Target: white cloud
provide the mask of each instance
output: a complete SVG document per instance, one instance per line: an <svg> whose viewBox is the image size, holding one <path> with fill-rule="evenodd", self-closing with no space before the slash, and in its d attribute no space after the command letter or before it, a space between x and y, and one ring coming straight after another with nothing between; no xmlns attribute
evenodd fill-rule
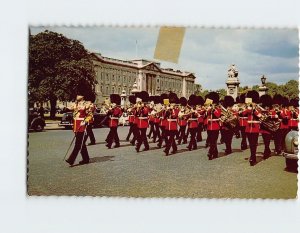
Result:
<svg viewBox="0 0 300 233"><path fill-rule="evenodd" d="M163 67L169 67L194 72L197 77L196 81L202 85L205 89L214 89L225 88L225 84L227 76L227 70L230 64L235 63L239 69L241 85L246 85L250 86L259 84L261 75L265 74L270 82L283 83L291 79L298 79L298 34L297 30L285 29L219 29L187 28L180 56L179 63L175 64L161 61ZM80 40L88 50L102 53L105 56L123 59L143 58L153 60L154 54L159 28L130 28L94 27L36 27L31 29L31 33L35 34L46 29L61 33L70 38ZM136 55L136 39L138 42L138 55Z"/></svg>

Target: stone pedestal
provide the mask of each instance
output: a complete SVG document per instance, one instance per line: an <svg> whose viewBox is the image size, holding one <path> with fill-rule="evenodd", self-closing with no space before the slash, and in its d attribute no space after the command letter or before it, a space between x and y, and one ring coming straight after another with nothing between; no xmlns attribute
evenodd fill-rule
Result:
<svg viewBox="0 0 300 233"><path fill-rule="evenodd" d="M268 88L265 86L260 86L259 89L259 96L261 96L267 94Z"/></svg>
<svg viewBox="0 0 300 233"><path fill-rule="evenodd" d="M234 64L233 64L229 67L228 72L228 77L226 82L227 88L227 95L232 96L235 101L238 95L238 90L240 82L239 81L238 75L238 71Z"/></svg>
<svg viewBox="0 0 300 233"><path fill-rule="evenodd" d="M124 90L122 90L122 94L120 95L121 97L121 106L125 107L126 103L127 95L126 96L126 91Z"/></svg>

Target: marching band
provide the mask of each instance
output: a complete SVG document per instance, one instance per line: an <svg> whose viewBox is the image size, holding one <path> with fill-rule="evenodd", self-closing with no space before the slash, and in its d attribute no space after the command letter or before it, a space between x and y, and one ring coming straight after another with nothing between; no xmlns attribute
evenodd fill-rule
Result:
<svg viewBox="0 0 300 233"><path fill-rule="evenodd" d="M120 106L120 96L116 95L111 95L111 104L106 111L109 122L110 131L106 139L107 144L106 146L110 149L115 142L115 148L120 146L120 142L117 129L118 127L118 121L124 110L128 115L129 131L125 141L129 141L135 148L136 152L140 151L142 145L144 146L143 151L147 151L150 149L148 139L152 139L152 143L157 142L157 148L165 147L163 151L166 156L177 153L177 145L182 143L187 145L189 151L197 149L197 142L202 142L202 132L207 131L207 139L204 146L208 147L208 160L218 158L218 143L219 134L221 134L221 139L225 144L225 154L228 155L232 153L232 141L234 135L240 135L241 139L240 150L246 150L249 145L250 151L249 162L251 166L256 164L256 153L259 135L261 135L264 143L263 159L268 159L271 155L270 143L273 138L276 154L281 154L284 144L284 138L290 130L298 130L299 114L299 107L298 98L289 100L289 99L278 94L273 96L267 95L259 96L258 92L252 90L237 97L236 101L230 96L225 96L221 101L217 92L210 92L204 99L199 96L191 95L188 100L184 97L178 98L176 94L172 93L159 96L149 96L147 92L136 93L136 95L129 96L130 105L122 109ZM81 149L83 153L85 164L88 157L86 147L82 145ZM73 151L67 162L72 164L75 156ZM134 137L130 140L131 134ZM79 144L79 137L78 142L77 151Z"/></svg>

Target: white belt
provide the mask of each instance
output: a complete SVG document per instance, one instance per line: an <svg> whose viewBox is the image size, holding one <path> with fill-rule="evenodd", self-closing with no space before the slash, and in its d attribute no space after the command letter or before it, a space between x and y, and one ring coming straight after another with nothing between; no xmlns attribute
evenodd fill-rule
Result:
<svg viewBox="0 0 300 233"><path fill-rule="evenodd" d="M248 119L248 117L238 117L241 119Z"/></svg>
<svg viewBox="0 0 300 233"><path fill-rule="evenodd" d="M197 121L199 119L195 118L189 118L188 121Z"/></svg>
<svg viewBox="0 0 300 233"><path fill-rule="evenodd" d="M138 119L143 120L147 120L149 118L147 117L138 117Z"/></svg>
<svg viewBox="0 0 300 233"><path fill-rule="evenodd" d="M110 119L116 120L120 118L117 117L110 117Z"/></svg>
<svg viewBox="0 0 300 233"><path fill-rule="evenodd" d="M248 121L248 123L260 123L260 121Z"/></svg>
<svg viewBox="0 0 300 233"><path fill-rule="evenodd" d="M167 119L167 121L177 121L177 119Z"/></svg>
<svg viewBox="0 0 300 233"><path fill-rule="evenodd" d="M85 118L75 118L75 120L85 120Z"/></svg>
<svg viewBox="0 0 300 233"><path fill-rule="evenodd" d="M291 119L289 120L298 121L298 119L292 119L294 118Z"/></svg>
<svg viewBox="0 0 300 233"><path fill-rule="evenodd" d="M219 121L219 119L208 119L208 121Z"/></svg>

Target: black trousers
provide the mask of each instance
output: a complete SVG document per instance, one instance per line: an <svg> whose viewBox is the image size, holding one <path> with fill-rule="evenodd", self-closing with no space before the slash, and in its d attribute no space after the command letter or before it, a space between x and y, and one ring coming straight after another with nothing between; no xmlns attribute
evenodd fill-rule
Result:
<svg viewBox="0 0 300 233"><path fill-rule="evenodd" d="M243 150L247 149L247 138L245 130L247 128L244 126L240 126L241 138L242 136L241 145L241 150Z"/></svg>
<svg viewBox="0 0 300 233"><path fill-rule="evenodd" d="M197 142L203 141L202 140L202 135L203 127L203 123L199 123L198 125L197 132Z"/></svg>
<svg viewBox="0 0 300 233"><path fill-rule="evenodd" d="M161 132L161 137L159 139L158 146L161 147L164 140L166 145L167 142L166 131L164 126L160 126Z"/></svg>
<svg viewBox="0 0 300 233"><path fill-rule="evenodd" d="M270 143L272 136L271 134L263 133L262 136L265 148L264 149L264 157L269 157L271 155L270 144Z"/></svg>
<svg viewBox="0 0 300 233"><path fill-rule="evenodd" d="M274 137L275 151L276 153L280 154L282 150L282 142L283 138L282 131L283 130L279 129L274 133Z"/></svg>
<svg viewBox="0 0 300 233"><path fill-rule="evenodd" d="M140 136L139 130L136 124L133 124L132 129L133 135L133 139L131 141L132 144L136 144L135 143L138 139Z"/></svg>
<svg viewBox="0 0 300 233"><path fill-rule="evenodd" d="M85 144L86 140L85 142L84 132L79 132L75 133L75 144L74 148L69 157L68 160L72 165L75 161L79 152L81 153L82 159L84 162L88 162L89 160L89 156L86 145Z"/></svg>
<svg viewBox="0 0 300 233"><path fill-rule="evenodd" d="M223 131L223 135L226 148L226 152L229 153L233 152L232 151L232 141L234 133L234 130L232 129L227 129L229 130L224 129Z"/></svg>
<svg viewBox="0 0 300 233"><path fill-rule="evenodd" d="M172 147L174 153L175 152L177 151L177 147L175 139L175 137L178 131L176 130L166 130L167 139L165 151L168 153L171 147Z"/></svg>
<svg viewBox="0 0 300 233"><path fill-rule="evenodd" d="M209 140L209 148L208 155L215 158L218 157L217 140L218 140L219 130L207 130L207 132Z"/></svg>
<svg viewBox="0 0 300 233"><path fill-rule="evenodd" d="M258 139L259 133L246 133L247 136L250 149L250 151L251 153L249 162L256 162L256 155Z"/></svg>
<svg viewBox="0 0 300 233"><path fill-rule="evenodd" d="M154 127L155 131L153 137L153 142L157 142L156 141L157 138L159 140L161 136L160 134L160 130L159 123L154 123Z"/></svg>
<svg viewBox="0 0 300 233"><path fill-rule="evenodd" d="M133 123L130 123L129 130L128 134L127 135L126 140L129 141L130 137L133 132Z"/></svg>
<svg viewBox="0 0 300 233"><path fill-rule="evenodd" d="M197 149L197 142L196 140L197 128L189 128L190 137L190 141L188 147L189 150L193 149Z"/></svg>
<svg viewBox="0 0 300 233"><path fill-rule="evenodd" d="M151 138L152 133L154 136L155 131L154 126L154 122L153 121L149 121L150 130L148 134L148 138Z"/></svg>
<svg viewBox="0 0 300 233"><path fill-rule="evenodd" d="M186 125L184 126L180 126L178 140L179 145L183 139L183 142L186 142L187 140L187 136L185 132L186 132Z"/></svg>
<svg viewBox="0 0 300 233"><path fill-rule="evenodd" d="M86 142L88 137L90 138L90 142L93 143L95 143L95 139L94 135L93 130L92 131L93 126L89 124L90 125L85 126L87 127L86 130L86 134L84 140Z"/></svg>
<svg viewBox="0 0 300 233"><path fill-rule="evenodd" d="M117 131L117 127L112 127L111 126L110 131L108 135L108 146L111 146L114 141L116 145L119 145L120 144L119 139L118 133Z"/></svg>
<svg viewBox="0 0 300 233"><path fill-rule="evenodd" d="M140 128L139 130L140 134L137 140L137 143L136 147L138 151L143 143L145 148L145 149L149 149L149 144L148 144L146 132L147 132L147 128Z"/></svg>

